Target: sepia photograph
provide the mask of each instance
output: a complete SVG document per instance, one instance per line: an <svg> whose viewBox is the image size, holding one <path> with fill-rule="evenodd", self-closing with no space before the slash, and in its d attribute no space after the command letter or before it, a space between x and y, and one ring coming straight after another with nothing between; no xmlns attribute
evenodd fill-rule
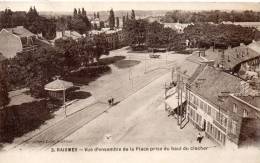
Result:
<svg viewBox="0 0 260 163"><path fill-rule="evenodd" d="M140 158L144 162L167 162L166 158L174 157L175 163L191 161L202 162L260 162L260 2L224 1L115 1L53 0L0 0L0 162L22 162L43 162L48 157L66 161L80 162L75 157L94 162L117 162L134 162L134 158ZM39 154L45 159L36 159Z"/></svg>

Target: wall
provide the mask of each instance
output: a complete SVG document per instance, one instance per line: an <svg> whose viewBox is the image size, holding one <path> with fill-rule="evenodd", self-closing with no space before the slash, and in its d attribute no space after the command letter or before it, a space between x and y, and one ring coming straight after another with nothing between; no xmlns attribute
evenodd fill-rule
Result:
<svg viewBox="0 0 260 163"><path fill-rule="evenodd" d="M14 35L10 33L4 29L0 32L0 52L7 58L11 58L15 56L17 52L21 52L22 50L22 45L21 41L19 37Z"/></svg>

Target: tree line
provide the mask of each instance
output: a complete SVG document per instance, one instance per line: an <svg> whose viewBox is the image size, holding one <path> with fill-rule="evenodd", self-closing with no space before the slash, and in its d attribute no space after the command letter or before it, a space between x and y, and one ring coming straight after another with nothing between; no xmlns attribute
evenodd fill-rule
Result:
<svg viewBox="0 0 260 163"><path fill-rule="evenodd" d="M8 85L9 89L12 89L24 87L28 87L32 96L39 97L45 97L44 85L53 80L53 77L58 76L67 77L72 71L76 71L80 68L85 68L96 61L98 62L101 55L104 54L108 54L109 52L106 46L106 41L102 38L97 39L93 40L87 38L83 38L76 41L72 39L59 39L55 41L55 47L43 47L36 50L20 53L13 58L8 60L8 67L7 71L8 75Z"/></svg>
<svg viewBox="0 0 260 163"><path fill-rule="evenodd" d="M147 48L147 47L156 48L167 48L170 50L178 50L185 49L185 43L188 39L190 43L189 47L207 48L210 46L216 46L222 48L227 48L229 45L234 46L239 46L241 42L247 44L251 43L255 36L256 31L255 28L245 27L240 26L231 24L221 24L197 23L190 25L184 29L184 33L178 33L170 28L164 28L163 24L156 22L149 23L149 22L141 19L137 20L133 19L130 19L123 28L127 36L127 44L133 47L137 46Z"/></svg>
<svg viewBox="0 0 260 163"><path fill-rule="evenodd" d="M33 33L37 34L38 33L42 33L43 36L48 39L51 39L55 37L56 31L55 19L53 18L51 18L49 19L42 16L40 16L35 7L30 7L29 11L27 12L22 12L20 11L14 12L10 9L5 9L4 11L0 12L0 29L5 28L12 28L18 26L23 26Z"/></svg>
<svg viewBox="0 0 260 163"><path fill-rule="evenodd" d="M203 22L208 22L221 23L222 21L241 22L259 22L260 20L260 12L256 12L251 10L239 11L233 11L233 10L230 12L217 10L209 11L205 11L195 12L187 11L175 10L171 12L167 12L163 18L162 19L163 22L172 23L178 22L183 23L189 23L194 22L192 23Z"/></svg>

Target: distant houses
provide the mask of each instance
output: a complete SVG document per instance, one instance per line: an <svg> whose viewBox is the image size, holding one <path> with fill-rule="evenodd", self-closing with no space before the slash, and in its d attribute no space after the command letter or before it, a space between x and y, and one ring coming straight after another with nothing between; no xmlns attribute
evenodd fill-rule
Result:
<svg viewBox="0 0 260 163"><path fill-rule="evenodd" d="M184 33L184 29L190 25L193 25L193 23L182 23L176 22L178 23L163 23L164 27L166 28L170 28L177 32L178 33Z"/></svg>
<svg viewBox="0 0 260 163"><path fill-rule="evenodd" d="M243 27L251 27L255 28L260 31L260 22L236 22L226 21L221 22L224 24L230 24L239 25Z"/></svg>
<svg viewBox="0 0 260 163"><path fill-rule="evenodd" d="M112 50L115 49L119 48L125 45L125 35L122 29L118 29L110 30L110 28L103 28L100 30L93 30L89 31L89 36L94 39L100 37L105 37L105 41L106 39L108 49Z"/></svg>
<svg viewBox="0 0 260 163"><path fill-rule="evenodd" d="M17 26L19 27L2 29L0 33L0 51L6 58L10 58L14 57L17 53L22 52L28 50L32 50L30 49L34 48L35 44L36 35L32 33L28 30L26 29L22 26Z"/></svg>
<svg viewBox="0 0 260 163"><path fill-rule="evenodd" d="M79 33L75 31L65 30L63 31L56 31L56 37L51 41L54 41L58 39L63 39L72 38L73 40L77 40L85 36L83 35L82 35Z"/></svg>
<svg viewBox="0 0 260 163"><path fill-rule="evenodd" d="M2 55L8 59L13 57L20 53L22 53L35 50L40 47L47 46L51 45L50 44L48 41L41 37L41 35L37 35L31 32L27 29L22 26L16 26L18 27L10 28L5 28L0 31L0 53L2 53Z"/></svg>

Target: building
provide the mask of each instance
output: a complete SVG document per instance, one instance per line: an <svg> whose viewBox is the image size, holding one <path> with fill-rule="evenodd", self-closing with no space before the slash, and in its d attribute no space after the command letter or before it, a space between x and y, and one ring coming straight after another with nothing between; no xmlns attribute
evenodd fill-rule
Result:
<svg viewBox="0 0 260 163"><path fill-rule="evenodd" d="M7 58L13 58L17 53L21 52L28 51L32 50L37 47L36 42L35 44L36 39L36 35L32 33L28 30L26 29L22 26L18 26L14 28L10 28L2 29L0 32L0 52Z"/></svg>
<svg viewBox="0 0 260 163"><path fill-rule="evenodd" d="M201 52L200 59L201 57L201 61L211 61L214 66L220 68L224 71L234 74L238 75L241 77L246 79L249 76L245 73L250 72L260 72L260 42L254 42L248 45L240 44L240 46L236 47L233 48L229 47L226 49L216 49L213 47Z"/></svg>
<svg viewBox="0 0 260 163"><path fill-rule="evenodd" d="M221 23L226 24L230 24L239 25L243 27L251 27L255 28L260 31L260 22L235 22L225 21Z"/></svg>
<svg viewBox="0 0 260 163"><path fill-rule="evenodd" d="M246 83L243 80L237 77L210 66L206 66L200 74L190 83L188 87L187 110L188 115L191 123L195 126L200 130L205 132L206 136L210 138L216 142L221 145L225 145L227 140L228 116L225 110L221 108L226 97L231 93L240 93L242 85Z"/></svg>
<svg viewBox="0 0 260 163"><path fill-rule="evenodd" d="M174 30L178 33L184 33L184 29L190 25L193 25L193 23L182 23L176 22L178 23L163 23L165 29L166 28L170 28Z"/></svg>
<svg viewBox="0 0 260 163"><path fill-rule="evenodd" d="M62 39L60 38L64 39L71 38L74 40L77 40L83 37L84 37L84 36L75 31L66 30L64 31L56 31L56 36L53 41L57 40L58 39Z"/></svg>
<svg viewBox="0 0 260 163"><path fill-rule="evenodd" d="M259 146L260 144L260 96L249 96L239 93L241 94L230 94L224 103L222 107L224 109L225 109L228 115L228 119L227 138L228 140L226 144L228 146L234 148L245 146Z"/></svg>
<svg viewBox="0 0 260 163"><path fill-rule="evenodd" d="M100 20L99 18L94 18L96 19L91 20L91 26L95 28L93 29L97 28L95 29L100 29L101 27L100 23L101 25Z"/></svg>
<svg viewBox="0 0 260 163"><path fill-rule="evenodd" d="M125 35L122 29L118 29L110 30L110 28L103 28L100 30L93 30L89 32L89 36L92 38L99 37L105 37L106 43L107 41L107 46L109 50L116 49L124 46L125 44Z"/></svg>

